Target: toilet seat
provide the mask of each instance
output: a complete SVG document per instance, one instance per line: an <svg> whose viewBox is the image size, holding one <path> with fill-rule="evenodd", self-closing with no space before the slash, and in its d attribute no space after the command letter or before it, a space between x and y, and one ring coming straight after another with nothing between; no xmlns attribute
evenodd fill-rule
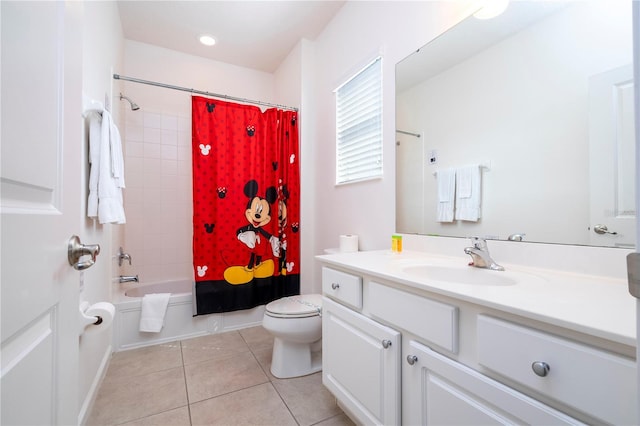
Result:
<svg viewBox="0 0 640 426"><path fill-rule="evenodd" d="M266 305L265 310L265 314L272 317L281 318L304 318L318 316L320 315L322 306L322 296L318 294L307 294L305 295L301 295L286 297L273 301Z"/></svg>

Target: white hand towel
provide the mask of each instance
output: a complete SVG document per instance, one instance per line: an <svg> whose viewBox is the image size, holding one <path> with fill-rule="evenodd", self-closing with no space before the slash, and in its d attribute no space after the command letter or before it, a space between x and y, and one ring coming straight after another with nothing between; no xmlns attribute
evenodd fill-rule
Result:
<svg viewBox="0 0 640 426"><path fill-rule="evenodd" d="M98 215L98 184L99 178L100 156L101 126L102 116L96 111L91 113L89 120L89 158L90 166L89 189L89 193L87 207L87 215L91 218L96 218Z"/></svg>
<svg viewBox="0 0 640 426"><path fill-rule="evenodd" d="M91 218L97 218L101 224L109 223L124 224L126 220L123 204L122 190L125 186L124 175L124 164L122 150L122 145L119 132L110 114L107 110L92 113L90 120L89 143L89 157L90 164L89 193L87 205L87 215Z"/></svg>
<svg viewBox="0 0 640 426"><path fill-rule="evenodd" d="M437 210L437 222L453 222L454 216L454 202L456 170L454 169L444 169L436 172L438 197Z"/></svg>
<svg viewBox="0 0 640 426"><path fill-rule="evenodd" d="M477 221L481 216L481 170L480 165L473 165L457 169L456 178L456 208L455 217L457 220L472 221Z"/></svg>
<svg viewBox="0 0 640 426"><path fill-rule="evenodd" d="M124 177L123 170L119 170L120 177L115 177L113 173L113 162L112 157L122 157L120 136L109 112L105 110L102 115L99 168L98 193L98 219L101 224L109 223L124 224L126 220L123 206L122 187L124 187Z"/></svg>
<svg viewBox="0 0 640 426"><path fill-rule="evenodd" d="M112 119L110 121L110 135L109 140L110 144L111 164L112 177L116 180L116 186L120 188L125 188L124 171L124 164L121 137L118 129Z"/></svg>
<svg viewBox="0 0 640 426"><path fill-rule="evenodd" d="M160 332L164 324L164 319L171 293L158 293L156 294L148 294L143 296L139 330L142 332Z"/></svg>

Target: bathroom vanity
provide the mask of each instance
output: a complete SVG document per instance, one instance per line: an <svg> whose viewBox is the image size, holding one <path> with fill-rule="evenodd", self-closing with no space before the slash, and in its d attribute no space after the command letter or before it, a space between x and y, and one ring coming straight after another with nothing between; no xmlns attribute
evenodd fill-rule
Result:
<svg viewBox="0 0 640 426"><path fill-rule="evenodd" d="M465 256L445 256L416 251L397 253L385 250L318 256L322 271L323 311L323 384L336 396L342 407L360 423L393 425L442 424L638 424L637 413L638 396L635 357L635 302L628 293L625 280L507 264L503 272L471 267Z"/></svg>

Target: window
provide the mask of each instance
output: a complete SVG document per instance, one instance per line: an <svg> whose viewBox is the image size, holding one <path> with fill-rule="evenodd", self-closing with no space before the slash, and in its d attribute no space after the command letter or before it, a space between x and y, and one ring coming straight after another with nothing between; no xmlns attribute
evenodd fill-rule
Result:
<svg viewBox="0 0 640 426"><path fill-rule="evenodd" d="M379 57L336 90L336 134L337 144L336 183L340 184L374 178L382 176L382 65L382 58Z"/></svg>

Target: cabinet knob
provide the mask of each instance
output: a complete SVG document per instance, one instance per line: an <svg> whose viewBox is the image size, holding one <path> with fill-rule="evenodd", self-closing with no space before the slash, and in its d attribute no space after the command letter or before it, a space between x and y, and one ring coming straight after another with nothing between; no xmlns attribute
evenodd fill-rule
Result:
<svg viewBox="0 0 640 426"><path fill-rule="evenodd" d="M332 282L331 287L333 290L337 290L340 287L338 283L333 283Z"/></svg>
<svg viewBox="0 0 640 426"><path fill-rule="evenodd" d="M414 365L418 360L417 356L413 355L407 355L407 357L406 359L409 365Z"/></svg>
<svg viewBox="0 0 640 426"><path fill-rule="evenodd" d="M541 377L543 377L547 376L550 369L550 365L545 362L541 361L537 361L532 363L532 368L535 374Z"/></svg>
<svg viewBox="0 0 640 426"><path fill-rule="evenodd" d="M392 345L392 342L389 340L385 340L387 339L381 341L383 348L387 349L388 348Z"/></svg>

